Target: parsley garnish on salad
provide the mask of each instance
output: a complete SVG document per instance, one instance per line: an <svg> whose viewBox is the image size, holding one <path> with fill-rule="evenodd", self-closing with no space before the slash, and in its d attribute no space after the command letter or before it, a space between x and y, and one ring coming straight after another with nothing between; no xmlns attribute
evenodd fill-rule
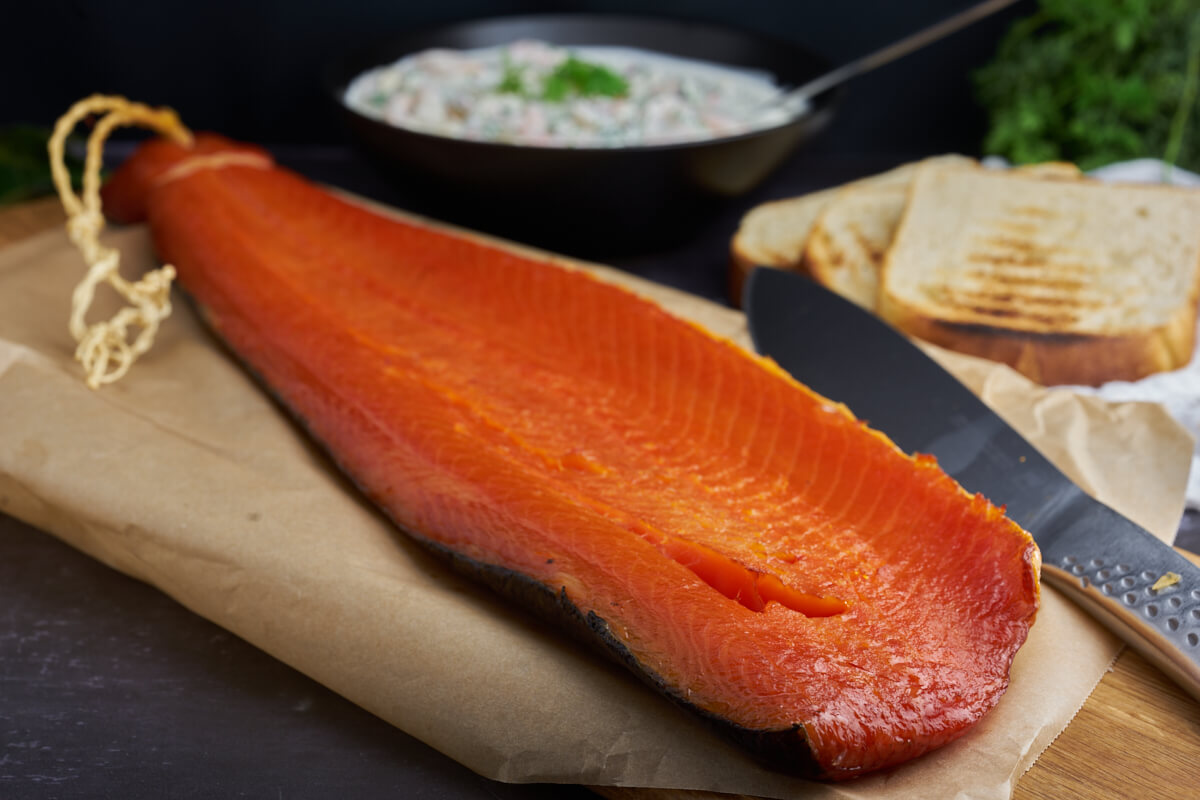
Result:
<svg viewBox="0 0 1200 800"><path fill-rule="evenodd" d="M628 82L620 75L607 67L578 59L575 55L570 55L546 77L539 92L531 93L527 89L520 69L511 63L506 63L501 81L496 90L501 93L512 93L549 102L562 102L573 97L622 97L628 93Z"/></svg>
<svg viewBox="0 0 1200 800"><path fill-rule="evenodd" d="M552 102L560 102L571 96L590 97L602 96L611 97L619 97L628 93L628 84L623 77L604 66L583 61L571 55L556 68L547 78L542 91L542 99Z"/></svg>

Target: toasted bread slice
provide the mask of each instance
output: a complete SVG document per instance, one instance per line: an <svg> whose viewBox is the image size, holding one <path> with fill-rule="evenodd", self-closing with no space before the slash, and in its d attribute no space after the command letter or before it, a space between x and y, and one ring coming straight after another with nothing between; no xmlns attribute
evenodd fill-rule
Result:
<svg viewBox="0 0 1200 800"><path fill-rule="evenodd" d="M905 209L908 193L907 183L891 182L874 185L850 187L841 192L829 203L812 228L803 256L804 268L816 281L868 310L874 310L877 302L879 270Z"/></svg>
<svg viewBox="0 0 1200 800"><path fill-rule="evenodd" d="M752 208L743 218L732 240L729 276L729 294L734 305L740 305L741 290L745 279L756 265L807 272L804 262L805 249L814 224L828 205L843 191L851 187L892 185L907 187L916 169L923 161L904 164L886 172L864 178L848 184L796 197L768 202ZM926 161L937 163L974 163L971 159L955 155L936 156Z"/></svg>
<svg viewBox="0 0 1200 800"><path fill-rule="evenodd" d="M1068 162L1040 162L1042 163L1025 164L1012 168L1020 174L1028 176L1051 180L1072 180L1084 177L1084 173L1075 164Z"/></svg>
<svg viewBox="0 0 1200 800"><path fill-rule="evenodd" d="M889 179L850 185L839 191L825 207L812 227L803 254L803 269L821 284L869 310L876 309L878 293L878 277L882 262L905 210L914 169L903 173L903 179ZM1024 173L1047 179L1076 179L1082 175L1074 164L1050 162L1017 168ZM974 162L964 158L948 156L932 160L939 165L974 166Z"/></svg>
<svg viewBox="0 0 1200 800"><path fill-rule="evenodd" d="M1185 366L1193 355L1200 288L1200 192L1176 187L1103 184L1089 179L1060 180L1034 174L928 165L915 174L904 216L882 266L877 313L899 329L935 344L1007 363L1040 384L1098 384L1113 380L1136 380L1151 373Z"/></svg>
<svg viewBox="0 0 1200 800"><path fill-rule="evenodd" d="M752 208L743 218L731 244L728 278L728 294L734 306L740 306L742 289L746 279L756 266L765 266L783 269L803 270L802 256L811 228L822 211L839 190L835 187L801 196L773 201Z"/></svg>

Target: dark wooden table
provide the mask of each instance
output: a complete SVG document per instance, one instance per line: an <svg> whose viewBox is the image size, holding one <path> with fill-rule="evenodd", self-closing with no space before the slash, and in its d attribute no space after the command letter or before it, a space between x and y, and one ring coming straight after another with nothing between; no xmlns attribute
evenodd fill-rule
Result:
<svg viewBox="0 0 1200 800"><path fill-rule="evenodd" d="M44 534L0 512L0 798L376 797L563 798L592 795L583 787L506 785L483 779L216 626L192 614L156 590L113 571ZM1138 655L1126 650L1066 730L1016 786L1015 798L1189 797L1200 791L1200 708ZM758 201L831 185L893 165L897 157L801 156L759 192L730 206L693 239L665 250L609 259L625 270L718 300L724 298L727 243L742 212ZM315 178L403 207L422 210L343 151L281 153L281 159ZM62 223L56 201L46 200L0 210L0 246ZM602 788L590 790L624 800L696 798L696 793ZM1200 552L1200 519L1187 515L1178 543Z"/></svg>

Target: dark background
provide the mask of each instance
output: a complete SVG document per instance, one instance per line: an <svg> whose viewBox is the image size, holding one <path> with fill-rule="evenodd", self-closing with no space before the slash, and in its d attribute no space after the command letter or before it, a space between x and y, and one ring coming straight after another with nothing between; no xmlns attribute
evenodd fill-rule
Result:
<svg viewBox="0 0 1200 800"><path fill-rule="evenodd" d="M331 106L319 89L322 67L341 54L397 32L490 15L565 11L650 13L725 24L793 42L837 64L853 59L973 4L964 0L791 0L664 0L660 2L624 2L614 0L479 0L315 2L311 0L210 0L200 3L113 0L109 2L50 0L7 4L0 73L6 77L0 105L0 122L52 123L72 102L94 92L117 93L148 104L172 106L193 130L209 129L268 145L334 145L344 141ZM989 59L1010 20L1033 11L1033 0L1023 0L1000 14L855 82L836 121L812 147L818 151L910 155L955 151L977 154L986 124L983 112L973 101L969 75Z"/></svg>

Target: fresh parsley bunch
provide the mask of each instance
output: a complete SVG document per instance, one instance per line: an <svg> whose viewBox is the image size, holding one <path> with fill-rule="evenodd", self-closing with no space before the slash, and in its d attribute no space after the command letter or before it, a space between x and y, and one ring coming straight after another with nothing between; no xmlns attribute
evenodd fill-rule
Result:
<svg viewBox="0 0 1200 800"><path fill-rule="evenodd" d="M1200 2L1196 0L1040 0L1038 12L1015 23L1001 42L992 62L974 74L977 96L990 114L990 128L984 144L985 151L1021 163L1066 159L1086 169L1129 158L1157 157L1191 170L1200 170L1200 103Z"/></svg>
<svg viewBox="0 0 1200 800"><path fill-rule="evenodd" d="M54 189L51 175L47 145L51 131L37 126L27 125L0 126L0 205L15 203L52 193ZM68 166L74 180L79 181L81 174L79 162L68 155Z"/></svg>

